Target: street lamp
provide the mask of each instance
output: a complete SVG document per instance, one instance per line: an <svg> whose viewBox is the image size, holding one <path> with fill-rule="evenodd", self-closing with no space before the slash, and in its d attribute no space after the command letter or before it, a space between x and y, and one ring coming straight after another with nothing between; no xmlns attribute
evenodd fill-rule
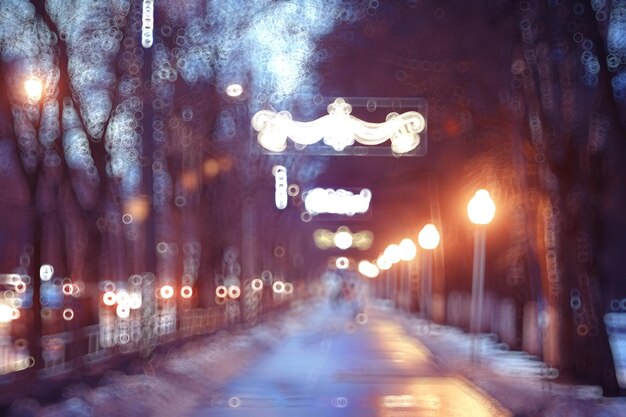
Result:
<svg viewBox="0 0 626 417"><path fill-rule="evenodd" d="M422 298L421 307L424 314L424 318L430 319L432 306L432 251L437 248L440 242L440 235L436 227L432 224L426 224L421 230L418 235L418 243L423 250L423 260L422 289L421 294Z"/></svg>
<svg viewBox="0 0 626 417"><path fill-rule="evenodd" d="M28 97L31 102L36 102L40 100L42 93L43 87L41 79L34 78L30 78L24 82L24 86L26 93Z"/></svg>
<svg viewBox="0 0 626 417"><path fill-rule="evenodd" d="M470 317L471 321L470 326L471 330L474 335L471 356L475 360L476 339L475 335L480 331L480 324L482 321L482 309L484 288L486 237L485 228L494 218L496 206L488 191L484 189L479 189L475 194L468 204L467 209L468 216L471 222L477 226L474 231L474 249L471 309Z"/></svg>

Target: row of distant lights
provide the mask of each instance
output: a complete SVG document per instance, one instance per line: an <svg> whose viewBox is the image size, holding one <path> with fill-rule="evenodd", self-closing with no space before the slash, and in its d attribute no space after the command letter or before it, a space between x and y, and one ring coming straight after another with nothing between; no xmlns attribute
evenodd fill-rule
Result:
<svg viewBox="0 0 626 417"><path fill-rule="evenodd" d="M220 299L230 298L231 299L235 299L239 298L241 294L241 290L239 286L235 285L227 286L221 285L216 288L216 296ZM273 282L272 287L273 292L277 294L283 294L281 293L289 294L293 293L293 284L278 280ZM251 283L251 287L254 292L260 291L264 288L264 284L263 280L259 278L254 278Z"/></svg>
<svg viewBox="0 0 626 417"><path fill-rule="evenodd" d="M392 244L387 247L383 253L379 256L375 262L364 260L360 261L358 265L358 269L361 274L369 278L376 278L379 274L381 270L388 270L395 264L401 261L410 261L414 259L417 253L417 248L414 242L410 238L405 238L398 244ZM433 250L440 244L440 235L436 227L432 224L426 224L418 234L418 242L421 248L428 250Z"/></svg>
<svg viewBox="0 0 626 417"><path fill-rule="evenodd" d="M140 293L134 291L130 292L124 289L115 289L111 288L104 292L102 299L103 305L110 307L116 306L116 313L118 317L123 319L130 317L130 311L140 309L142 305L142 297ZM158 289L157 294L161 299L168 300L173 299L175 292L174 287L170 285L163 285ZM193 293L193 287L186 285L180 288L180 296L184 299L188 299L192 297Z"/></svg>

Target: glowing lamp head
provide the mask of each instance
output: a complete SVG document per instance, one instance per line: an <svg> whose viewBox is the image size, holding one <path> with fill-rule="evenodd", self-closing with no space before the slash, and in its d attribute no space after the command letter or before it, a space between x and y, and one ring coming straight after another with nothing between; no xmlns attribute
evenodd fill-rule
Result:
<svg viewBox="0 0 626 417"><path fill-rule="evenodd" d="M173 297L174 293L174 288L170 285L165 285L160 288L159 293L162 299L170 299Z"/></svg>
<svg viewBox="0 0 626 417"><path fill-rule="evenodd" d="M30 101L38 101L41 97L43 88L42 81L37 78L31 78L25 81L24 86L26 93Z"/></svg>
<svg viewBox="0 0 626 417"><path fill-rule="evenodd" d="M381 270L388 270L392 267L392 262L387 258L385 254L379 256L376 262L376 266Z"/></svg>
<svg viewBox="0 0 626 417"><path fill-rule="evenodd" d="M399 246L395 244L391 244L386 248L384 252L384 256L393 264L398 263L401 259L401 251Z"/></svg>
<svg viewBox="0 0 626 417"><path fill-rule="evenodd" d="M414 259L417 253L417 249L414 243L411 239L406 238L401 241L399 245L400 251L400 259L404 261L410 261Z"/></svg>
<svg viewBox="0 0 626 417"><path fill-rule="evenodd" d="M351 247L353 242L353 237L351 233L347 230L340 228L337 232L334 237L334 243L336 247L343 250L347 249Z"/></svg>
<svg viewBox="0 0 626 417"><path fill-rule="evenodd" d="M478 225L485 225L490 223L493 219L495 215L496 206L488 191L484 189L479 189L475 194L468 204L467 209L468 216L471 222Z"/></svg>
<svg viewBox="0 0 626 417"><path fill-rule="evenodd" d="M379 269L377 266L366 260L364 260L359 262L358 267L359 272L363 275L369 278L375 278L377 277L379 273Z"/></svg>
<svg viewBox="0 0 626 417"><path fill-rule="evenodd" d="M418 234L418 242L421 248L428 250L433 250L439 245L440 241L440 235L436 227L432 224L426 224Z"/></svg>

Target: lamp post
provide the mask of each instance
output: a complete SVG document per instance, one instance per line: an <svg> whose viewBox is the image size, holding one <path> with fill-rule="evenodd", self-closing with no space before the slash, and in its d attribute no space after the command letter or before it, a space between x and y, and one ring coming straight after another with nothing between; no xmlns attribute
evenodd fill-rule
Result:
<svg viewBox="0 0 626 417"><path fill-rule="evenodd" d="M412 263L417 253L417 248L414 242L410 238L405 238L399 244L401 260L406 262L406 264L401 275L401 290L403 306L402 306L408 314L410 312L411 298L411 287Z"/></svg>
<svg viewBox="0 0 626 417"><path fill-rule="evenodd" d="M484 287L486 240L486 227L494 218L496 206L488 191L484 189L478 189L475 194L468 204L467 209L468 216L471 222L476 225L474 232L474 255L473 264L472 287L471 309L470 318L470 329L474 335L472 345L471 357L473 361L476 357L476 335L480 330L480 325L482 321L482 310Z"/></svg>
<svg viewBox="0 0 626 417"><path fill-rule="evenodd" d="M33 279L31 280L33 292L31 309L32 313L32 327L30 331L28 347L31 355L34 359L34 365L40 368L43 361L42 342L43 328L41 296L42 280L48 279L52 277L53 271L51 267L41 265L40 270L40 279L35 279L37 271L33 271ZM26 101L24 103L37 108L37 119L35 123L36 134L39 134L42 115L42 106L41 102L42 94L44 89L42 80L34 75L24 81L23 85ZM32 264L35 268L42 263L43 229L43 224L42 215L35 210L33 218L34 219L33 232L33 255ZM36 176L29 182L29 186L32 196L36 195L38 176Z"/></svg>
<svg viewBox="0 0 626 417"><path fill-rule="evenodd" d="M440 242L440 235L436 227L432 224L426 224L418 234L418 243L423 250L423 271L421 283L422 288L421 295L421 310L422 308L424 318L431 319L432 299L432 253L435 248L437 248Z"/></svg>

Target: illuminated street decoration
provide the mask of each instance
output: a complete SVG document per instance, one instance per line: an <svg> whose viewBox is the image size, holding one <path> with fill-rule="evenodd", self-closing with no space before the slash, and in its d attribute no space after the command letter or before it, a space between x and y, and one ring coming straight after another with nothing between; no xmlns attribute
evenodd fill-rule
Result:
<svg viewBox="0 0 626 417"><path fill-rule="evenodd" d="M153 43L153 33L154 19L153 14L154 8L154 4L153 0L143 0L142 28L142 46L145 48L150 48Z"/></svg>
<svg viewBox="0 0 626 417"><path fill-rule="evenodd" d="M272 173L275 178L275 204L277 208L281 210L286 208L287 204L288 197L287 190L287 179L286 168L283 166L277 165L272 168Z"/></svg>
<svg viewBox="0 0 626 417"><path fill-rule="evenodd" d="M366 230L356 233L352 233L349 228L345 226L340 226L335 233L327 229L318 229L314 231L313 238L316 246L320 249L327 249L335 247L344 250L353 247L362 250L366 250L370 248L373 241L373 232Z"/></svg>
<svg viewBox="0 0 626 417"><path fill-rule="evenodd" d="M370 189L363 189L357 194L341 189L336 190L332 189L316 188L305 193L304 196L305 208L310 214L315 215L325 213L346 215L351 216L355 214L362 214L368 211L372 195Z"/></svg>
<svg viewBox="0 0 626 417"><path fill-rule="evenodd" d="M252 126L258 133L258 143L269 151L280 152L286 150L288 137L297 144L303 146L314 144L321 140L338 152L342 151L348 146L353 145L355 141L365 145L378 145L390 139L392 151L397 154L404 154L416 148L420 142L420 133L426 128L425 117L419 112L411 111L400 114L393 112L388 114L384 123L373 123L361 120L351 115L352 107L342 98L338 98L327 107L328 114L312 121L306 122L294 121L288 111L275 112L270 110L261 110L252 117Z"/></svg>
<svg viewBox="0 0 626 417"><path fill-rule="evenodd" d="M352 234L350 232L347 228L343 229L339 228L342 229L336 232L333 240L336 247L343 250L350 248L352 246L353 240Z"/></svg>
<svg viewBox="0 0 626 417"><path fill-rule="evenodd" d="M48 281L52 278L54 271L53 265L45 264L40 267L40 277L42 281Z"/></svg>

